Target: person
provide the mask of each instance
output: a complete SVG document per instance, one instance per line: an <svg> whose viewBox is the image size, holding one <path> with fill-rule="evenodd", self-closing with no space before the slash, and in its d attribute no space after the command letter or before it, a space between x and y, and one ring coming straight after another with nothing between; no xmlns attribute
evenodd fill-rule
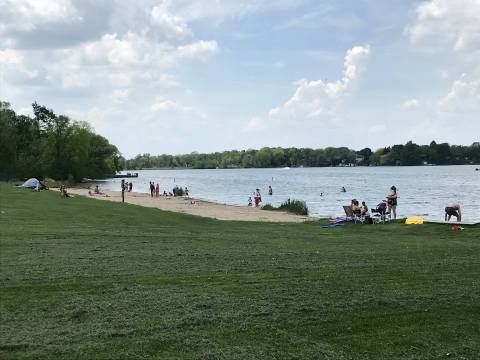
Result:
<svg viewBox="0 0 480 360"><path fill-rule="evenodd" d="M154 195L155 187L153 182L150 182L150 189L151 197L155 196Z"/></svg>
<svg viewBox="0 0 480 360"><path fill-rule="evenodd" d="M133 186L133 182L130 181L128 184L128 192L132 192Z"/></svg>
<svg viewBox="0 0 480 360"><path fill-rule="evenodd" d="M255 201L255 207L258 207L261 201L261 198L260 191L257 187L254 199Z"/></svg>
<svg viewBox="0 0 480 360"><path fill-rule="evenodd" d="M365 201L362 201L361 214L365 216L368 216L369 214L369 209Z"/></svg>
<svg viewBox="0 0 480 360"><path fill-rule="evenodd" d="M74 197L68 193L67 190L66 186L65 185L61 185L60 188L60 197L63 198L67 198Z"/></svg>
<svg viewBox="0 0 480 360"><path fill-rule="evenodd" d="M159 197L160 187L159 189L159 185L157 182L155 189L155 193L156 197Z"/></svg>
<svg viewBox="0 0 480 360"><path fill-rule="evenodd" d="M164 197L165 195L165 197L169 195L167 193L165 189L163 195Z"/></svg>
<svg viewBox="0 0 480 360"><path fill-rule="evenodd" d="M270 184L268 190L268 195L272 196L273 194L273 190Z"/></svg>
<svg viewBox="0 0 480 360"><path fill-rule="evenodd" d="M185 196L188 197L189 197L189 192L188 187L185 187Z"/></svg>
<svg viewBox="0 0 480 360"><path fill-rule="evenodd" d="M358 215L360 215L362 211L361 210L358 200L354 199L352 199L351 203L351 207L353 214Z"/></svg>
<svg viewBox="0 0 480 360"><path fill-rule="evenodd" d="M343 185L341 188L341 192L346 192L346 189Z"/></svg>
<svg viewBox="0 0 480 360"><path fill-rule="evenodd" d="M251 207L252 205L252 197L249 197L248 200L248 206Z"/></svg>
<svg viewBox="0 0 480 360"><path fill-rule="evenodd" d="M393 214L393 219L396 219L397 198L397 190L395 186L391 186L390 190L387 196L387 200L388 212L390 213L390 217L391 219Z"/></svg>
<svg viewBox="0 0 480 360"><path fill-rule="evenodd" d="M173 195L174 196L176 196L176 192L177 186L176 186L172 189Z"/></svg>
<svg viewBox="0 0 480 360"><path fill-rule="evenodd" d="M98 185L96 185L94 191L95 194L100 194L100 191Z"/></svg>
<svg viewBox="0 0 480 360"><path fill-rule="evenodd" d="M452 202L445 207L445 221L450 221L451 217L454 216L456 217L457 221L457 222L461 222L461 211L460 206L458 202Z"/></svg>

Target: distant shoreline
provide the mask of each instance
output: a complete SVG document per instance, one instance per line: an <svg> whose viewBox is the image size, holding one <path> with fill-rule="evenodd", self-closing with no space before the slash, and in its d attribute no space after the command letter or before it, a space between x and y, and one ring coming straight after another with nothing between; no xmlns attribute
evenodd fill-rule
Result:
<svg viewBox="0 0 480 360"><path fill-rule="evenodd" d="M304 169L321 168L387 168L404 168L427 167L438 167L461 166L479 166L479 164L444 164L440 165L430 164L424 165L363 165L341 166L305 166L273 167L224 167L226 168L218 167L214 168L204 167L200 168L192 167L159 167L131 169L125 169L120 171L120 173L136 171L153 170L229 170L252 169L299 169L306 168Z"/></svg>

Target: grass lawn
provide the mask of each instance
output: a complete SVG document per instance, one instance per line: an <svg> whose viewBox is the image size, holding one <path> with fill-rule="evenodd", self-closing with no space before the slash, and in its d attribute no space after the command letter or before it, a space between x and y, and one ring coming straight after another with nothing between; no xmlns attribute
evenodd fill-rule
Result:
<svg viewBox="0 0 480 360"><path fill-rule="evenodd" d="M452 231L448 225L350 225L342 228L324 229L316 222L300 224L225 222L166 212L154 209L77 197L63 200L54 192L37 193L14 188L11 184L0 183L0 359L392 359L480 359L480 227L468 227L463 231Z"/></svg>

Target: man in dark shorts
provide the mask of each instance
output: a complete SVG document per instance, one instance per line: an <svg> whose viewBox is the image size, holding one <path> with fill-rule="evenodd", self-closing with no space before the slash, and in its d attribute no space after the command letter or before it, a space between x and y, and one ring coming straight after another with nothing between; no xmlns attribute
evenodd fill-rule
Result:
<svg viewBox="0 0 480 360"><path fill-rule="evenodd" d="M450 221L451 217L454 216L457 218L457 222L461 222L461 213L460 206L457 202L453 202L448 205L447 206L445 209L445 221Z"/></svg>

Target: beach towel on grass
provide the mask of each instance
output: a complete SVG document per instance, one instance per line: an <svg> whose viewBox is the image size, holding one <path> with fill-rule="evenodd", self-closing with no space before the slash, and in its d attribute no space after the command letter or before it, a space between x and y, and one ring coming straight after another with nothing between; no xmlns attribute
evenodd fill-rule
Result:
<svg viewBox="0 0 480 360"><path fill-rule="evenodd" d="M424 218L422 217L410 217L405 220L405 224L423 224L424 222Z"/></svg>

